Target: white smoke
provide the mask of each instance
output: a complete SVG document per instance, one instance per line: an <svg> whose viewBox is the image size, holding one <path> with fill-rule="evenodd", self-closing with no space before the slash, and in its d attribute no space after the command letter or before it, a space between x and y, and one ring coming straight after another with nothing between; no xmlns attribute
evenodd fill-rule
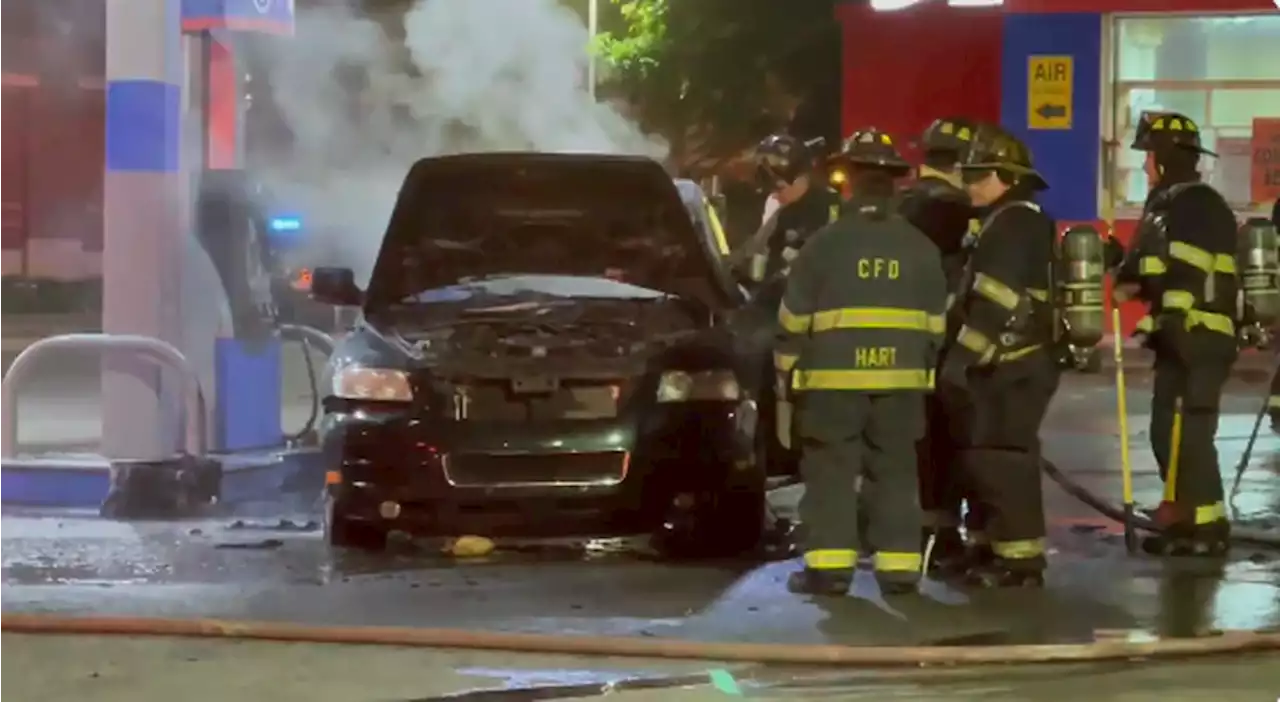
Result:
<svg viewBox="0 0 1280 702"><path fill-rule="evenodd" d="M309 223L341 235L330 242L340 263L354 268L359 278L367 277L402 178L411 164L421 157L461 152L506 151L595 152L641 154L662 159L666 146L641 132L610 105L598 103L586 89L588 32L578 16L555 0L420 0L402 17L368 18L342 5L300 11L295 38L274 43L267 62L274 98L295 139L269 173L259 173L271 191L295 204ZM353 89L351 75L365 75L361 89Z"/></svg>

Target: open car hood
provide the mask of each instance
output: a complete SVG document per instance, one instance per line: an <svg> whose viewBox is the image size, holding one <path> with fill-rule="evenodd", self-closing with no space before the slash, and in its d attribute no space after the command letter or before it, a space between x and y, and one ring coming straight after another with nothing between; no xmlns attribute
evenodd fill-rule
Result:
<svg viewBox="0 0 1280 702"><path fill-rule="evenodd" d="M698 299L717 310L737 303L737 287L722 264L717 244L705 229L694 224L672 179L657 162L647 158L586 154L492 153L423 158L412 167L399 193L367 291L366 304L373 307L399 302L424 292L491 275L530 274L603 277L654 290Z"/></svg>

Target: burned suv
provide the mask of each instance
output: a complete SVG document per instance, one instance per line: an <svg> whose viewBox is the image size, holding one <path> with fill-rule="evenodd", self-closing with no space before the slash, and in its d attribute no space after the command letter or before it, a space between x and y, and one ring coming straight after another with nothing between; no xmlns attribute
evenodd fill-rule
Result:
<svg viewBox="0 0 1280 702"><path fill-rule="evenodd" d="M322 442L326 474L326 532L330 545L381 548L391 530L434 536L592 537L657 534L667 546L710 555L739 552L756 546L764 524L766 468L756 408L768 355L768 332L755 314L746 331L737 323L746 300L721 263L720 246L709 229L694 224L674 183L657 162L644 158L520 153L451 156L419 160L404 182L366 291L359 290L349 269L317 269L312 296L333 305L362 305L364 319L339 344L326 371Z"/></svg>

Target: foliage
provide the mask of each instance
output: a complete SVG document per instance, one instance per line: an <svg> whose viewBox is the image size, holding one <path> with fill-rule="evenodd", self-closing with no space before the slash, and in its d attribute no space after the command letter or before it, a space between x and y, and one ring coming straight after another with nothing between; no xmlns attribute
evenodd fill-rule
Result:
<svg viewBox="0 0 1280 702"><path fill-rule="evenodd" d="M610 0L622 15L622 29L600 35L596 49L608 68L607 79L636 105L646 127L662 131L679 143L690 137L704 143L702 147L723 152L742 148L769 131L788 123L798 103L820 87L830 86L830 75L838 72L840 32L834 16L835 0Z"/></svg>

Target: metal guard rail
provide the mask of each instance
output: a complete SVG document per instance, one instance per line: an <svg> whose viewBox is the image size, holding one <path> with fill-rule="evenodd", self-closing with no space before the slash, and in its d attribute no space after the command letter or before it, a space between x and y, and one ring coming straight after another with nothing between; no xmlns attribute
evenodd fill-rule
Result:
<svg viewBox="0 0 1280 702"><path fill-rule="evenodd" d="M177 371L184 378L184 415L182 419L185 453L199 457L206 454L208 441L206 400L197 375L186 357L174 346L162 340L146 336L93 333L81 333L52 336L37 341L17 355L0 385L0 454L4 457L12 457L17 449L18 420L17 415L17 402L22 384L29 378L38 358L50 352L58 351L95 349L100 352L129 353Z"/></svg>

